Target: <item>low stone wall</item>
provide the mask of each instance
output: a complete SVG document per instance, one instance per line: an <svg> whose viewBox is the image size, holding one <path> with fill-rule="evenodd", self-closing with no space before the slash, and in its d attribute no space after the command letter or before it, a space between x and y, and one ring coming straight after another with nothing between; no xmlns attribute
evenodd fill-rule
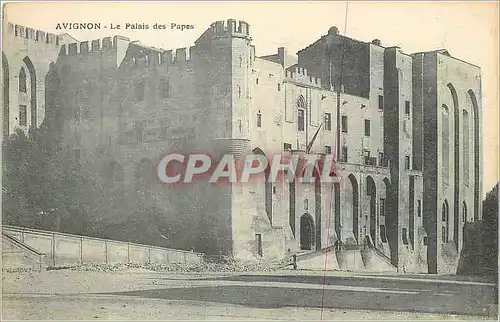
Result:
<svg viewBox="0 0 500 322"><path fill-rule="evenodd" d="M2 226L3 232L15 238L21 242L31 247L44 255L44 267L65 267L91 263L96 264L141 263L156 263L160 264L171 263L193 263L202 261L203 254L193 252L125 242L47 231L37 230L28 228L9 226Z"/></svg>

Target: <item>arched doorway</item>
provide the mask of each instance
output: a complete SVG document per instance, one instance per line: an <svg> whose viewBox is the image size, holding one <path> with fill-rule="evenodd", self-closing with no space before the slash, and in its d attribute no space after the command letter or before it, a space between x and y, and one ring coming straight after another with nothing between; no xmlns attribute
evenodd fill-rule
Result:
<svg viewBox="0 0 500 322"><path fill-rule="evenodd" d="M303 250L312 250L314 238L314 223L312 217L307 213L306 213L301 216L300 223L300 249Z"/></svg>

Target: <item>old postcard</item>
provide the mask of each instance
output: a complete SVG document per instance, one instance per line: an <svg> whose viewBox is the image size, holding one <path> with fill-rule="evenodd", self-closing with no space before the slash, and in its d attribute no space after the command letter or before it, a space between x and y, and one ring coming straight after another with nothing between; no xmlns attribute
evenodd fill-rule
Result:
<svg viewBox="0 0 500 322"><path fill-rule="evenodd" d="M498 2L340 2L37 2L5 2L2 13L2 320L102 319L173 320L205 319L384 320L393 319L497 320L498 308Z"/></svg>

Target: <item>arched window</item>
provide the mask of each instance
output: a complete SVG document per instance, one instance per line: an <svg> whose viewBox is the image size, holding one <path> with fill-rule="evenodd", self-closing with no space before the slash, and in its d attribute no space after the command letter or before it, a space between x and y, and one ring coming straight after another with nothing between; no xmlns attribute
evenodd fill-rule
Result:
<svg viewBox="0 0 500 322"><path fill-rule="evenodd" d="M444 243L448 243L449 237L449 208L446 199L443 203L442 208L442 220L441 224L442 228L442 242Z"/></svg>
<svg viewBox="0 0 500 322"><path fill-rule="evenodd" d="M449 182L449 125L449 110L447 106L443 104L442 107L442 148L441 146L442 154L442 175L443 183L448 184Z"/></svg>
<svg viewBox="0 0 500 322"><path fill-rule="evenodd" d="M467 222L467 206L464 200L462 207L462 220L463 222Z"/></svg>
<svg viewBox="0 0 500 322"><path fill-rule="evenodd" d="M298 112L298 120L297 118L298 126L298 131L304 131L305 127L305 114L306 116L305 110L306 106L305 105L304 97L301 95L298 100L297 102Z"/></svg>
<svg viewBox="0 0 500 322"><path fill-rule="evenodd" d="M27 82L26 75L24 67L22 67L19 74L19 91L25 93L27 92Z"/></svg>

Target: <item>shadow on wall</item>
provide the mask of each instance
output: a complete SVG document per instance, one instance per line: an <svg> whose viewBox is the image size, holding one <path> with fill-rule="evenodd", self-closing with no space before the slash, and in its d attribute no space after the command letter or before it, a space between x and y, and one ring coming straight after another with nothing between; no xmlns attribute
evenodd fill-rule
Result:
<svg viewBox="0 0 500 322"><path fill-rule="evenodd" d="M477 275L486 276L493 275L498 279L498 187L498 183L487 195L483 203L483 218L479 221L466 223L464 227L464 245L460 255L460 258L457 270L457 275Z"/></svg>

